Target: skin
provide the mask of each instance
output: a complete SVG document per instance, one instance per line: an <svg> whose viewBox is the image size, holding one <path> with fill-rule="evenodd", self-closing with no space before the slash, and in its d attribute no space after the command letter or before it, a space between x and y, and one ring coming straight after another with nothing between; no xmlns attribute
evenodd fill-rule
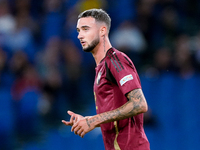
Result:
<svg viewBox="0 0 200 150"><path fill-rule="evenodd" d="M114 110L91 116L84 117L71 111L68 111L68 113L71 117L69 121L62 120L63 123L68 126L72 126L71 131L77 134L81 137L84 137L85 134L89 132L95 128L100 126L100 124L116 121L132 117L141 113L147 112L148 108L146 100L143 93L141 89L136 89L131 91L126 95L129 101L128 100L125 104L118 108ZM108 49L112 47L109 40L108 35L107 26L103 23L96 22L94 18L90 17L85 17L87 18L80 18L77 23L78 39L80 40L82 47L84 51L87 51L91 46L94 41L99 41L94 48L90 51L95 59L96 64L97 66L104 57Z"/></svg>

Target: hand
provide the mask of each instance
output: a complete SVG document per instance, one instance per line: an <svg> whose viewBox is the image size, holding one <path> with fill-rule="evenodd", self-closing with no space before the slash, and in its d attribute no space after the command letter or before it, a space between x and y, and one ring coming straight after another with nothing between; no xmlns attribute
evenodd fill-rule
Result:
<svg viewBox="0 0 200 150"><path fill-rule="evenodd" d="M78 121L72 126L71 131L74 131L74 133L79 135L79 136L83 138L85 134L94 129L95 127L95 125L90 123L89 124L88 118L90 117L86 117L82 118L82 119Z"/></svg>
<svg viewBox="0 0 200 150"><path fill-rule="evenodd" d="M83 118L84 118L84 117L71 111L67 111L67 113L71 116L70 121L66 122L68 121L62 120L62 121L65 125L69 126L73 126L76 122Z"/></svg>

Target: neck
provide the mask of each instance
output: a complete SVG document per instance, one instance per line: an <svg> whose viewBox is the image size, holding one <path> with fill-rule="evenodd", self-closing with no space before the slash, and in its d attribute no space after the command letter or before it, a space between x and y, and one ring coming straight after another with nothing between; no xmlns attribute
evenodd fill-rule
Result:
<svg viewBox="0 0 200 150"><path fill-rule="evenodd" d="M97 67L98 65L103 58L105 57L106 53L112 46L107 36L106 35L104 39L104 37L101 38L99 43L92 52L92 54L95 60L96 64Z"/></svg>

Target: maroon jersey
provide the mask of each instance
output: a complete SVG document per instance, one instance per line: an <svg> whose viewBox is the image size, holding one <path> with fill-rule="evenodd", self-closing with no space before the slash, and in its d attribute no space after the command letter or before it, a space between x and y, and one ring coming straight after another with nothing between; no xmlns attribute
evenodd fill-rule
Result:
<svg viewBox="0 0 200 150"><path fill-rule="evenodd" d="M123 53L111 47L108 51L105 57L96 68L96 73L94 85L94 93L95 97L96 107L97 114L113 110L120 107L128 101L126 94L132 90L141 88L140 80L137 72L131 60ZM113 122L102 124L100 124L103 137L105 148L107 150L149 150L149 143L144 131L143 126L143 114L139 114L131 118Z"/></svg>

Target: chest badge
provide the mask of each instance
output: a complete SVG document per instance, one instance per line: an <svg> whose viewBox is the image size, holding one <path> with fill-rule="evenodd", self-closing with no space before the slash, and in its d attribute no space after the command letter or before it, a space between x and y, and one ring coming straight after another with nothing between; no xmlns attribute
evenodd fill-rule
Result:
<svg viewBox="0 0 200 150"><path fill-rule="evenodd" d="M97 85L99 85L101 76L102 74L101 70L98 74L96 81Z"/></svg>

